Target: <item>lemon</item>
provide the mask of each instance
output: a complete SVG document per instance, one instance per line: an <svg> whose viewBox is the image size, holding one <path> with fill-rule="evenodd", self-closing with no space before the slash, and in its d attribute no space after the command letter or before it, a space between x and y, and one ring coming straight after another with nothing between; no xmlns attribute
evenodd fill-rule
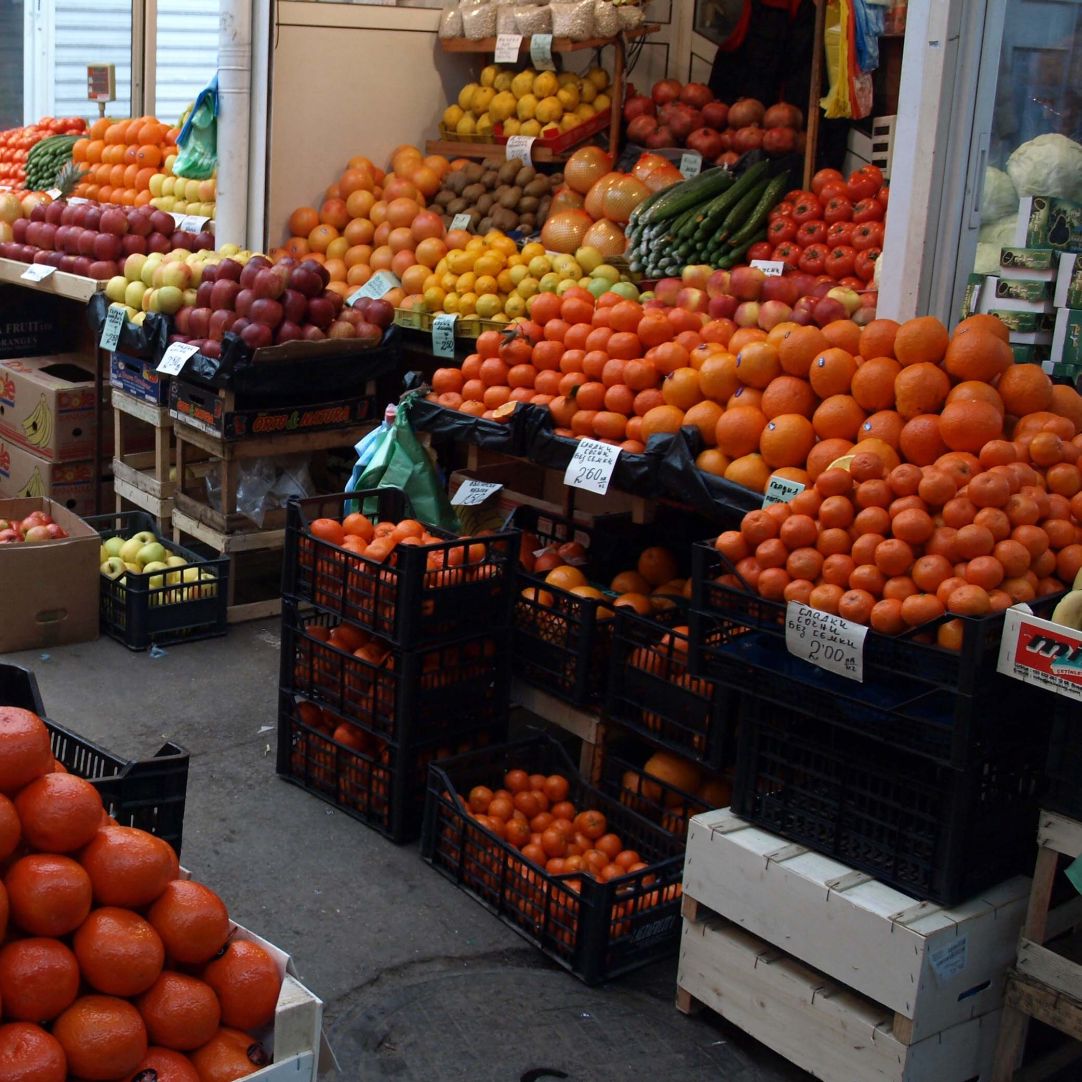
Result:
<svg viewBox="0 0 1082 1082"><path fill-rule="evenodd" d="M600 91L594 83L587 79L579 82L580 99L582 102L589 103L594 101Z"/></svg>
<svg viewBox="0 0 1082 1082"><path fill-rule="evenodd" d="M460 274L456 281L456 291L462 294L475 290L475 284L477 279L477 275L471 271Z"/></svg>
<svg viewBox="0 0 1082 1082"><path fill-rule="evenodd" d="M472 253L472 258L475 262L484 248L486 243L484 239L478 236L472 236L466 245L466 249Z"/></svg>
<svg viewBox="0 0 1082 1082"><path fill-rule="evenodd" d="M544 71L537 75L533 81L532 90L535 96L542 98L556 94L559 85L558 77L552 71Z"/></svg>
<svg viewBox="0 0 1082 1082"><path fill-rule="evenodd" d="M447 292L437 285L433 285L425 289L422 296L425 304L431 310L443 310L444 303L447 296Z"/></svg>
<svg viewBox="0 0 1082 1082"><path fill-rule="evenodd" d="M592 104L596 112L608 112L611 108L611 99L606 93L599 93Z"/></svg>
<svg viewBox="0 0 1082 1082"><path fill-rule="evenodd" d="M477 88L471 95L469 109L476 115L480 115L488 110L491 102L496 95L496 91L490 87L486 87L482 86Z"/></svg>
<svg viewBox="0 0 1082 1082"><path fill-rule="evenodd" d="M493 129L493 121L489 113L483 113L476 122L476 130L477 134L490 134Z"/></svg>
<svg viewBox="0 0 1082 1082"><path fill-rule="evenodd" d="M509 322L509 317L502 312L499 312L491 318L493 323L505 324Z"/></svg>
<svg viewBox="0 0 1082 1082"><path fill-rule="evenodd" d="M447 273L447 267L446 256L441 258L434 269L433 275L440 278Z"/></svg>
<svg viewBox="0 0 1082 1082"><path fill-rule="evenodd" d="M478 298L476 292L468 292L461 295L459 299L459 311L464 314L473 314L476 310L476 306Z"/></svg>
<svg viewBox="0 0 1082 1082"><path fill-rule="evenodd" d="M457 100L459 106L464 110L469 109L473 94L475 90L479 89L478 83L470 83L465 85L460 91Z"/></svg>
<svg viewBox="0 0 1082 1082"><path fill-rule="evenodd" d="M474 291L481 295L498 293L499 285L496 278L490 275L478 275L473 287Z"/></svg>
<svg viewBox="0 0 1082 1082"><path fill-rule="evenodd" d="M493 86L496 76L500 73L500 68L495 64L491 64L484 67L481 72L479 77L481 86L487 88Z"/></svg>
<svg viewBox="0 0 1082 1082"><path fill-rule="evenodd" d="M537 137L541 131L541 124L535 119L531 119L522 122L519 133L525 136L532 136Z"/></svg>
<svg viewBox="0 0 1082 1082"><path fill-rule="evenodd" d="M496 94L489 103L488 108L489 113L495 122L500 122L514 115L516 110L516 99L510 91L503 91Z"/></svg>
<svg viewBox="0 0 1082 1082"><path fill-rule="evenodd" d="M474 251L454 249L447 254L448 270L457 277L471 270L477 258Z"/></svg>
<svg viewBox="0 0 1082 1082"><path fill-rule="evenodd" d="M448 272L441 276L439 284L446 292L453 292L457 278L456 274Z"/></svg>
<svg viewBox="0 0 1082 1082"><path fill-rule="evenodd" d="M603 257L599 251L594 247L590 246L582 246L576 252L574 257L576 262L584 273L589 274L603 263Z"/></svg>
<svg viewBox="0 0 1082 1082"><path fill-rule="evenodd" d="M454 292L449 292L444 296L443 303L443 311L450 313L456 313L460 311L459 305L460 301L459 295Z"/></svg>
<svg viewBox="0 0 1082 1082"><path fill-rule="evenodd" d="M560 277L557 273L550 271L539 280L539 288L541 292L555 292L560 282Z"/></svg>
<svg viewBox="0 0 1082 1082"><path fill-rule="evenodd" d="M558 137L562 130L561 123L553 122L543 126L540 134L542 138L548 139Z"/></svg>
<svg viewBox="0 0 1082 1082"><path fill-rule="evenodd" d="M510 268L506 273L512 283L512 288L516 288L521 282L529 276L528 267L522 264L518 264Z"/></svg>
<svg viewBox="0 0 1082 1082"><path fill-rule="evenodd" d="M536 72L531 68L527 68L517 74L513 78L511 86L511 91L517 99L531 93Z"/></svg>
<svg viewBox="0 0 1082 1082"><path fill-rule="evenodd" d="M525 300L534 295L539 291L539 283L537 278L529 276L522 279L516 287L516 293L521 299Z"/></svg>
<svg viewBox="0 0 1082 1082"><path fill-rule="evenodd" d="M496 76L492 85L497 92L510 91L513 83L513 73L506 71L500 71Z"/></svg>
<svg viewBox="0 0 1082 1082"><path fill-rule="evenodd" d="M496 279L499 290L504 294L508 294L512 292L517 284L511 275L510 270L501 270Z"/></svg>
<svg viewBox="0 0 1082 1082"><path fill-rule="evenodd" d="M542 254L534 257L529 261L528 268L530 275L539 279L546 274L552 271L553 267L552 260L546 255Z"/></svg>
<svg viewBox="0 0 1082 1082"><path fill-rule="evenodd" d="M556 96L565 110L574 110L580 103L580 91L575 83L570 83L560 87L557 92Z"/></svg>
<svg viewBox="0 0 1082 1082"><path fill-rule="evenodd" d="M610 80L609 75L605 70L599 67L594 67L588 71L586 78L591 82L600 90L606 89L609 85Z"/></svg>
<svg viewBox="0 0 1082 1082"><path fill-rule="evenodd" d="M516 107L516 116L521 121L532 119L535 115L539 102L537 98L532 94L526 94L518 99Z"/></svg>
<svg viewBox="0 0 1082 1082"><path fill-rule="evenodd" d="M490 319L502 312L503 305L499 297L493 292L487 292L482 294L477 298L476 307L476 314L483 319Z"/></svg>
<svg viewBox="0 0 1082 1082"><path fill-rule="evenodd" d="M558 126L554 125L552 127L558 127L559 132L567 132L581 125L584 121L574 112L568 112L562 118Z"/></svg>
<svg viewBox="0 0 1082 1082"><path fill-rule="evenodd" d="M502 122L502 130L504 135L509 136L521 133L521 122L515 117L509 117Z"/></svg>
<svg viewBox="0 0 1082 1082"><path fill-rule="evenodd" d="M474 267L475 272L479 275L493 276L499 273L503 266L503 255L497 251L489 250L484 253L477 261Z"/></svg>
<svg viewBox="0 0 1082 1082"><path fill-rule="evenodd" d="M460 135L471 135L476 133L476 121L472 113L464 112L455 129L456 133Z"/></svg>
<svg viewBox="0 0 1082 1082"><path fill-rule="evenodd" d="M464 110L457 104L448 107L444 112L442 116L442 126L448 130L454 131L459 121L464 114Z"/></svg>
<svg viewBox="0 0 1082 1082"><path fill-rule="evenodd" d="M563 296L570 288L578 286L578 280L571 278L567 278L560 281L555 290L557 296Z"/></svg>
<svg viewBox="0 0 1082 1082"><path fill-rule="evenodd" d="M516 293L508 296L504 303L503 308L504 313L508 318L513 319L526 315L526 300Z"/></svg>
<svg viewBox="0 0 1082 1082"><path fill-rule="evenodd" d="M584 102L577 107L574 114L580 124L581 123L588 121L596 115L596 110L593 105Z"/></svg>
<svg viewBox="0 0 1082 1082"><path fill-rule="evenodd" d="M618 283L620 276L618 270L610 265L606 264L601 264L590 272L590 277L594 279L602 279L612 284Z"/></svg>
<svg viewBox="0 0 1082 1082"><path fill-rule="evenodd" d="M535 241L526 244L522 249L520 254L522 258L528 261L539 255L545 255L545 247L539 242Z"/></svg>
<svg viewBox="0 0 1082 1082"><path fill-rule="evenodd" d="M584 277L578 280L578 284L580 287L588 290L591 285L596 285L599 283L603 286L608 284L602 279L593 279L589 277Z"/></svg>
<svg viewBox="0 0 1082 1082"><path fill-rule="evenodd" d="M563 277L580 277L584 270L573 256L565 253L561 253L551 258L551 269L555 271Z"/></svg>
<svg viewBox="0 0 1082 1082"><path fill-rule="evenodd" d="M563 72L558 75L558 82L561 87L570 84L578 84L581 78L572 72Z"/></svg>
<svg viewBox="0 0 1082 1082"><path fill-rule="evenodd" d="M548 96L539 101L535 111L535 115L542 125L558 121L563 114L564 109L558 98L554 96Z"/></svg>

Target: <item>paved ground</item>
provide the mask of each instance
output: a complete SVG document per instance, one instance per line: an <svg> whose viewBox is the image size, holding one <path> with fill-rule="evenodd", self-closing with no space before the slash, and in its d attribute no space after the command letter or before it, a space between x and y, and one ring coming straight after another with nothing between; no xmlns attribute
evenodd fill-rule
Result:
<svg viewBox="0 0 1082 1082"><path fill-rule="evenodd" d="M544 1077L546 1067L579 1082L604 1082L667 1075L689 1082L794 1082L808 1077L728 1025L710 1018L686 1018L674 1010L675 962L657 965L602 988L589 989L557 967L420 860L416 846L395 847L361 824L274 775L278 628L270 621L234 627L227 638L167 649L162 657L131 653L112 640L0 658L34 668L49 716L125 758L146 758L170 738L192 752L182 856L195 875L222 893L234 918L292 953L302 979L326 1003L326 1027L347 1081L376 1079L505 1082Z"/></svg>

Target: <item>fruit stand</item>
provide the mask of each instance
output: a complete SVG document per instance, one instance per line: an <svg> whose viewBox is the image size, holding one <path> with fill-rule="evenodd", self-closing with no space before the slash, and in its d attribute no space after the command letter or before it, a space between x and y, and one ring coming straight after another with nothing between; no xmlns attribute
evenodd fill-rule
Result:
<svg viewBox="0 0 1082 1082"><path fill-rule="evenodd" d="M181 125L151 116L31 125L0 144L31 142L0 179L0 403L0 509L0 595L14 599L2 648L48 653L104 635L149 660L213 637L227 651L241 621L267 621L274 706L262 752L280 778L382 845L417 846L431 883L452 884L583 986L632 981L642 967L668 959L680 1012L708 1009L819 1078L957 1082L1010 1077L1023 1055L1029 1016L1078 1037L1078 1020L1056 1000L1073 968L1078 905L1042 915L1067 890L1056 861L1079 855L1070 794L1082 779L1075 732L1082 616L1081 216L1059 171L1037 192L1029 160L1003 171L1015 200L970 278L961 309L902 314L879 283L899 273L891 163L843 162L832 121L868 119L899 87L874 83L868 40L888 34L880 14L839 46L852 5L812 5L811 85L736 96L691 56L644 83L649 43L700 42L712 16L604 0L345 13L287 2L273 18L284 34L268 125L281 149L306 120L315 132L304 170L278 168L268 184L264 236L225 236L231 176L183 176ZM5 982L5 955L26 950L17 936L0 948L0 1079L11 1040L26 1039L53 1075L121 1082L152 1068L171 1082L318 1075L322 1010L285 953L231 920L221 899L178 864L188 753L170 742L151 760L127 763L48 719L31 676L0 665L0 855L13 928L43 941L72 995L51 992L28 961L37 1014ZM355 45L367 57L396 39L424 68L364 133L324 130L315 74L291 101L288 59L341 30L326 67ZM95 486L111 471L115 511L81 518L52 491L7 494L5 456L40 454L52 486L71 474L92 439ZM29 339L10 347L9 295L40 302ZM86 433L78 371L57 371L66 347L85 362L95 431ZM37 921L35 897L58 882L68 894L64 919ZM726 30L720 54L751 81L743 27ZM103 944L124 935L160 945L110 967ZM88 1033L98 1023L109 1033L111 1064L99 1066ZM148 775L157 787L152 809L129 796ZM79 342L49 337L77 310ZM127 849L139 859L136 886L120 868Z"/></svg>

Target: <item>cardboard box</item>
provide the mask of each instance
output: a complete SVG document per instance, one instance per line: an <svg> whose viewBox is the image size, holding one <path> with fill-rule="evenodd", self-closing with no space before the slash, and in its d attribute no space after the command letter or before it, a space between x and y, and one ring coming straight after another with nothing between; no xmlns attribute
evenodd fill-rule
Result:
<svg viewBox="0 0 1082 1082"><path fill-rule="evenodd" d="M62 320L57 319L57 302L55 298L14 285L1 285L0 290L0 358L31 356L56 352L65 347L65 331Z"/></svg>
<svg viewBox="0 0 1082 1082"><path fill-rule="evenodd" d="M998 663L998 672L1027 683L1032 683L1056 694L1082 702L1082 633L1062 625L1038 618L1019 608L1006 609Z"/></svg>
<svg viewBox="0 0 1082 1082"><path fill-rule="evenodd" d="M1052 312L1021 311L1003 307L998 304L987 309L988 313L998 317L1008 328L1011 333L1011 341L1015 340L1014 335L1038 334L1042 332L1051 332L1054 324L1054 316Z"/></svg>
<svg viewBox="0 0 1082 1082"><path fill-rule="evenodd" d="M0 361L0 435L54 461L87 459L93 456L95 431L94 400L94 375L85 358L77 354L61 354L38 358L19 358Z"/></svg>
<svg viewBox="0 0 1082 1082"><path fill-rule="evenodd" d="M1062 252L1082 252L1082 205L1066 199L1038 195L1023 197L1020 201L1015 237L1015 242L1031 248L1056 250Z"/></svg>
<svg viewBox="0 0 1082 1082"><path fill-rule="evenodd" d="M1082 363L1082 310L1066 308L1057 309L1050 353L1050 360L1055 364L1075 365Z"/></svg>
<svg viewBox="0 0 1082 1082"><path fill-rule="evenodd" d="M1020 247L1002 247L1000 255L1000 265L1010 277L1018 279L1036 279L1050 281L1054 279L1056 274L1056 254L1049 249Z"/></svg>
<svg viewBox="0 0 1082 1082"><path fill-rule="evenodd" d="M1056 307L1082 309L1082 262L1075 253L1065 253L1060 258L1058 271L1055 283L1053 300Z"/></svg>
<svg viewBox="0 0 1082 1082"><path fill-rule="evenodd" d="M47 497L62 505L72 512L81 515L94 514L96 509L93 464L92 460L56 463L35 454L0 436L0 497Z"/></svg>
<svg viewBox="0 0 1082 1082"><path fill-rule="evenodd" d="M0 595L4 600L4 618L0 623L0 653L56 647L63 644L90 641L98 637L99 612L100 536L78 516L52 500L40 498L0 499L0 518L21 519L36 510L43 510L68 532L68 538L33 544L13 543L0 546Z"/></svg>
<svg viewBox="0 0 1082 1082"><path fill-rule="evenodd" d="M110 385L144 401L159 406L168 405L170 377L156 373L154 362L131 357L120 353L112 353L110 361Z"/></svg>

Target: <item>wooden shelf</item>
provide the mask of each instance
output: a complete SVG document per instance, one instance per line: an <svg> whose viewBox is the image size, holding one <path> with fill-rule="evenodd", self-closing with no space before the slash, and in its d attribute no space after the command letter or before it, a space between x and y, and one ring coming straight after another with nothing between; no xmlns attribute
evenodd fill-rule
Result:
<svg viewBox="0 0 1082 1082"><path fill-rule="evenodd" d="M21 286L20 287L85 303L97 293L103 291L107 283L58 270L40 282L33 282L22 279L21 276L31 264L7 259L0 259L0 282Z"/></svg>
<svg viewBox="0 0 1082 1082"><path fill-rule="evenodd" d="M458 157L471 158L498 158L502 160L506 158L506 145L495 143L478 143L436 139L426 141L426 152L431 155L441 155L450 159ZM531 149L531 159L536 164L548 164L566 161L572 152L554 153L538 140Z"/></svg>
<svg viewBox="0 0 1082 1082"><path fill-rule="evenodd" d="M581 739L580 772L588 779L592 779L594 769L598 762L596 751L603 738L603 728L599 713L583 707L576 707L516 677L512 683L511 699L521 707L545 721Z"/></svg>
<svg viewBox="0 0 1082 1082"><path fill-rule="evenodd" d="M464 38L440 38L440 45L446 53L490 53L495 51L497 40L494 36L477 40L471 40ZM569 53L578 51L599 49L616 43L621 35L612 37L592 38L580 41L564 37L552 38L552 53ZM645 24L637 28L623 32L622 37L626 40L633 40L658 32L660 28L658 24ZM530 51L532 35L523 35L520 47L520 53Z"/></svg>

